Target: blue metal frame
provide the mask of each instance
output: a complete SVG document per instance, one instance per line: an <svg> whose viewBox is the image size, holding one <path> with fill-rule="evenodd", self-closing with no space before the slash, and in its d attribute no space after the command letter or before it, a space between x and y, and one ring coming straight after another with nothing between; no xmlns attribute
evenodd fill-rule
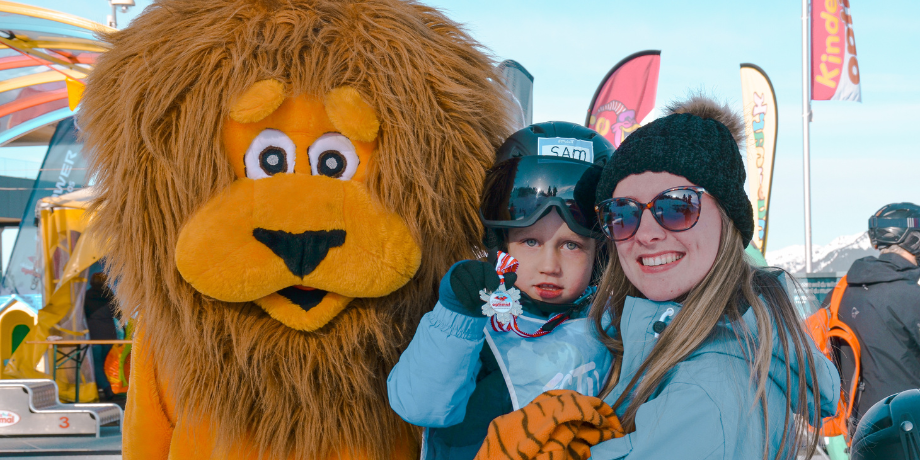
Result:
<svg viewBox="0 0 920 460"><path fill-rule="evenodd" d="M40 116L23 123L15 127L0 133L0 147L10 142L23 135L47 125L58 122L76 113L78 109L73 111L68 108L63 108Z"/></svg>
<svg viewBox="0 0 920 460"><path fill-rule="evenodd" d="M93 31L73 25L61 23L49 19L41 18L37 18L16 13L0 13L0 29L5 30L28 32L34 32L59 35L63 38L71 37L97 41ZM37 37L28 37L33 39Z"/></svg>

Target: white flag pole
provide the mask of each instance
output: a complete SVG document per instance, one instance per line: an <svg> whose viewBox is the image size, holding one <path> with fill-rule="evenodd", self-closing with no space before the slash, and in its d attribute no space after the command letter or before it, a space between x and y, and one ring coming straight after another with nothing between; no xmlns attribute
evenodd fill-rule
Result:
<svg viewBox="0 0 920 460"><path fill-rule="evenodd" d="M804 201L805 223L805 271L807 275L812 272L812 242L810 196L810 157L809 153L810 143L809 137L811 116L810 91L810 17L810 0L803 0L802 7L802 43L803 71L802 75L803 81L803 151L804 173Z"/></svg>

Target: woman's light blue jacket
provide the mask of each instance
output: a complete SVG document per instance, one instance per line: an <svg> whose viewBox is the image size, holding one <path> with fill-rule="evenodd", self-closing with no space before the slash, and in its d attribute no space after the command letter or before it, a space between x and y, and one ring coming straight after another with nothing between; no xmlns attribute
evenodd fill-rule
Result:
<svg viewBox="0 0 920 460"><path fill-rule="evenodd" d="M610 440L591 447L592 459L597 460L674 458L684 460L721 459L759 459L763 457L765 433L769 433L768 452L771 459L781 450L787 394L796 402L798 390L798 372L805 367L782 349L774 324L773 357L766 387L768 431L764 429L762 408L755 398L756 382L751 382L749 363L737 338L729 325L722 323L698 349L673 369L649 400L639 407L636 417L636 431L624 437ZM671 302L657 302L629 297L626 301L620 323L624 345L624 356L619 383L604 400L612 405L622 393L657 341L652 325L661 319L669 307L678 313L681 305ZM835 367L808 341L811 358L816 368L820 401L814 401L809 387L808 410L812 415L817 405L823 417L833 415L836 409L840 390L839 376ZM757 333L753 311L749 309L742 318L756 337ZM622 417L628 404L622 404L616 411ZM790 362L791 376L787 379L785 362Z"/></svg>

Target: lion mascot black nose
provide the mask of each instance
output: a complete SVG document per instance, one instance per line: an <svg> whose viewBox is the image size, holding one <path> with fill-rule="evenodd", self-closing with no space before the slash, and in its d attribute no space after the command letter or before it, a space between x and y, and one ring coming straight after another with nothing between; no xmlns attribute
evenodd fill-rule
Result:
<svg viewBox="0 0 920 460"><path fill-rule="evenodd" d="M330 249L342 246L345 242L346 234L345 230L309 231L295 234L279 230L269 230L261 228L254 228L253 233L254 238L269 248L284 261L289 270L296 276L303 277L311 274L325 258Z"/></svg>

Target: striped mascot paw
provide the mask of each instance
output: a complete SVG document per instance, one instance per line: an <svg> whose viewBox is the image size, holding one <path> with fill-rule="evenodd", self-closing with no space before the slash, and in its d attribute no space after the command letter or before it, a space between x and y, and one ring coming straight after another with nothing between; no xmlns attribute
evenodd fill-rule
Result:
<svg viewBox="0 0 920 460"><path fill-rule="evenodd" d="M612 408L599 398L586 396L570 390L552 390L539 395L532 403L518 410L497 418L491 422L485 441L474 460L518 460L522 459L541 460L584 460L591 456L590 447L604 441L625 435L618 419Z"/></svg>

